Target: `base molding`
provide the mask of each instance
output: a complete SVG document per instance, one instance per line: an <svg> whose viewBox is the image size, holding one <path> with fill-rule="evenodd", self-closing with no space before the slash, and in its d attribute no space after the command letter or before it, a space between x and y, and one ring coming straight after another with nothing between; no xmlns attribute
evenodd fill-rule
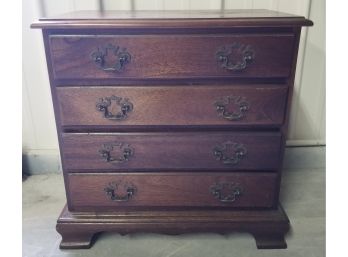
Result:
<svg viewBox="0 0 348 257"><path fill-rule="evenodd" d="M113 232L121 234L126 234L140 232L159 233L176 235L177 234L199 232L214 232L222 234L233 232L247 232L253 235L256 241L256 245L258 249L278 249L287 247L284 236L288 231L290 226L288 217L280 205L277 210L200 210L170 211L166 210L156 211L107 212L70 212L66 205L57 221L56 229L61 234L62 238L60 249L72 249L91 248L95 235L101 232Z"/></svg>

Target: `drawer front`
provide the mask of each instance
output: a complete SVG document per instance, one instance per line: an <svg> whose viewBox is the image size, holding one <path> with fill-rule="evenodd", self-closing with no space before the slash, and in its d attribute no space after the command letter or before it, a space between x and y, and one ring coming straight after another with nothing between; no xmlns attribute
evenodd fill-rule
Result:
<svg viewBox="0 0 348 257"><path fill-rule="evenodd" d="M183 174L177 173L169 173L163 174L159 173L125 174L69 174L68 178L68 182L70 197L70 202L74 210L84 209L97 210L102 207L111 209L124 206L147 207L163 206L172 207L219 207L272 207L275 201L276 183L277 174L268 173L236 173L232 174L224 173L187 173Z"/></svg>
<svg viewBox="0 0 348 257"><path fill-rule="evenodd" d="M121 87L74 87L56 88L62 125L67 126L109 126L113 127L136 126L186 126L215 125L228 126L243 125L280 126L284 119L287 96L287 87L278 85L245 85L243 86L175 86L141 87L137 86Z"/></svg>
<svg viewBox="0 0 348 257"><path fill-rule="evenodd" d="M241 169L250 170L276 170L279 165L279 152L281 140L281 135L277 132L244 133L240 132L207 132L203 133L183 132L162 133L143 133L71 134L67 133L62 135L62 143L65 169L71 172L96 170L103 171L121 171L128 170L137 171L158 170L162 171L185 170L237 170Z"/></svg>
<svg viewBox="0 0 348 257"><path fill-rule="evenodd" d="M53 66L54 79L113 79L117 78L128 79L151 79L213 77L252 77L256 78L275 77L288 77L291 69L294 46L294 34L236 34L234 35L137 35L105 35L91 36L87 35L75 36L54 35L50 37L50 49Z"/></svg>

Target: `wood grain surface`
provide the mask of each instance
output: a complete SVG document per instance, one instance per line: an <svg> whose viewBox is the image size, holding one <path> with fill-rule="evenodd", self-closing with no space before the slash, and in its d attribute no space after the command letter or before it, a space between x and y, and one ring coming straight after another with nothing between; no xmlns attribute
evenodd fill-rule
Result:
<svg viewBox="0 0 348 257"><path fill-rule="evenodd" d="M71 194L71 202L73 210L78 211L80 206L84 210L95 210L102 209L117 210L117 207L128 206L148 207L163 206L176 206L207 207L211 206L228 207L271 207L274 203L274 190L276 182L276 174L272 173L259 173L255 174L245 173L216 173L212 174L202 173L153 173L149 174L69 174L69 190ZM242 192L233 202L222 202L215 198L209 188L217 183L235 183L241 188ZM127 201L119 202L111 200L104 190L104 188L108 187L110 182L116 182L119 186L116 192L120 197L126 195L125 185L132 185L136 190L133 196ZM227 195L231 192L225 188L223 194Z"/></svg>
<svg viewBox="0 0 348 257"><path fill-rule="evenodd" d="M109 28L127 28L125 29L140 28L144 29L153 28L158 29L163 28L167 29L180 28L213 28L244 27L244 28L256 26L260 28L269 26L274 28L285 27L291 27L310 26L314 23L304 17L275 11L262 9L259 10L237 9L231 10L164 10L160 11L142 10L135 10L129 11L125 10L119 11L84 11L74 12L54 17L44 17L32 25L33 28L68 29L95 28L100 29Z"/></svg>
<svg viewBox="0 0 348 257"><path fill-rule="evenodd" d="M245 231L253 234L258 248L287 248L283 237L289 228L289 220L278 205L282 160L285 144L301 26L312 26L312 22L302 17L264 10L232 10L227 12L213 11L183 12L81 12L54 18L44 18L31 26L43 29L44 40L63 166L68 208L64 210L57 223L57 230L62 236L61 248L89 248L95 233L105 231L128 232L159 232L164 233ZM132 58L120 72L106 71L96 64L92 54L110 44L128 52ZM216 52L233 44L240 44L254 55L240 71L227 70L221 64ZM115 95L133 103L133 110L122 120L108 120L96 106L99 99ZM225 97L241 97L250 106L238 120L227 120L217 111L215 103ZM235 200L226 202L212 193L212 186L226 183L233 184L241 189ZM245 53L238 51L228 55L230 64L238 64ZM104 59L103 67L110 67L116 63L116 56L108 53ZM234 164L223 162L236 155L236 147L242 147L244 152ZM227 104L226 111L238 114L239 104ZM119 112L121 107L114 104L108 107L111 114ZM228 145L218 159L216 148L224 144ZM231 189L222 187L221 196L231 195ZM129 194L129 187L135 189Z"/></svg>
<svg viewBox="0 0 348 257"><path fill-rule="evenodd" d="M91 170L98 172L107 171L111 172L115 171L134 170L138 171L151 170L171 171L176 170L237 170L241 169L248 170L276 170L279 164L279 153L281 137L280 133L274 132L257 132L253 133L245 132L174 132L172 133L166 132L160 133L110 133L106 134L90 133L73 134L67 133L62 135L63 142L62 146L64 162L66 171L74 171L79 172ZM243 158L236 164L225 164L214 155L214 148L221 145L226 142L235 142L243 145L247 152ZM124 148L128 146L132 149L133 155L129 157L129 161L119 162L107 162L101 155L99 151L104 149L103 144L115 144L122 143L122 148L115 146L111 152L111 157L116 158L122 158ZM226 150L226 156L230 157L234 156L234 148Z"/></svg>
<svg viewBox="0 0 348 257"><path fill-rule="evenodd" d="M224 86L161 86L99 87L72 87L56 88L59 105L59 113L61 117L61 125L65 127L78 126L106 126L115 129L126 126L199 126L210 125L230 127L237 126L280 126L284 120L285 108L288 88L281 85L233 85ZM133 109L125 120L111 120L104 117L103 113L97 110L96 105L99 99L112 96L112 95L128 99L133 105ZM244 113L242 118L235 120L226 120L216 108L215 103L228 96L244 98L250 108ZM240 106L232 101L226 107L226 111L233 113L240 113ZM114 114L120 112L120 107L114 103L109 109Z"/></svg>
<svg viewBox="0 0 348 257"><path fill-rule="evenodd" d="M280 205L276 208L250 209L239 210L234 208L196 209L193 210L186 207L182 210L171 210L167 207L160 210L121 210L120 206L111 211L91 211L75 212L69 211L66 205L57 221L57 230L62 236L60 247L65 249L88 248L94 243L93 235L104 231L123 234L136 233L161 233L175 235L189 232L194 233L208 232L213 233L228 234L232 231L236 231L250 233L255 237L256 243L258 248L286 248L286 243L284 239L284 235L289 229L289 220L286 214Z"/></svg>
<svg viewBox="0 0 348 257"><path fill-rule="evenodd" d="M50 36L50 49L53 66L53 74L55 79L95 79L126 78L130 79L179 78L206 77L289 77L294 47L294 34L245 34L215 35L100 35L96 36L86 35L54 35ZM230 71L221 67L215 55L223 47L235 43L249 45L254 53L254 59L243 71ZM109 44L127 49L131 56L131 61L126 65L124 70L120 72L104 71L96 65L90 54ZM114 60L108 53L109 62L106 66L113 64ZM234 62L242 61L240 56L234 56Z"/></svg>

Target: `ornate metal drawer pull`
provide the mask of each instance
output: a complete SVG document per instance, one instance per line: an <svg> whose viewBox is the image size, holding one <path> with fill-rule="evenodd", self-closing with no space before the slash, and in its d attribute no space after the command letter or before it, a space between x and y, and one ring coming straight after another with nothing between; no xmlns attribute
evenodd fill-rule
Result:
<svg viewBox="0 0 348 257"><path fill-rule="evenodd" d="M122 191L126 193L125 195L119 195L115 192L118 191L119 191L121 186L122 182L110 182L107 187L104 188L104 190L108 196L109 196L112 201L121 202L126 202L130 200L135 194L137 190L136 188L133 184L129 183L124 183Z"/></svg>
<svg viewBox="0 0 348 257"><path fill-rule="evenodd" d="M250 109L250 105L246 100L244 97L236 96L225 96L219 100L214 103L214 104L219 115L228 120L233 121L239 120L245 117L245 113ZM227 107L231 104L238 108L237 109L236 111L229 112L228 110L229 108Z"/></svg>
<svg viewBox="0 0 348 257"><path fill-rule="evenodd" d="M128 117L128 113L132 112L133 108L133 104L130 102L128 98L124 98L116 96L114 96L114 95L110 97L100 98L96 104L96 107L98 111L103 112L105 118L112 120L123 120L127 118ZM120 107L120 111L115 114L114 114L108 109L112 106L112 102L113 100L116 104L116 105Z"/></svg>
<svg viewBox="0 0 348 257"><path fill-rule="evenodd" d="M217 199L221 202L233 202L237 200L237 198L241 196L243 191L241 186L237 183L231 182L225 182L223 183L216 183L210 187L210 191L216 199Z"/></svg>
<svg viewBox="0 0 348 257"><path fill-rule="evenodd" d="M126 51L126 48L122 48L122 49L118 46L114 46L110 44L106 45L108 46L102 47L98 47L97 51L96 51L90 54L92 59L99 68L105 71L113 71L120 72L124 69L125 65L129 63L131 59L131 55ZM109 54L109 52L112 57L115 56L116 60L110 65L107 64L106 58Z"/></svg>
<svg viewBox="0 0 348 257"><path fill-rule="evenodd" d="M123 163L129 161L130 157L134 156L134 149L130 147L130 145L124 143L118 142L114 142L116 143L109 143L103 144L101 149L98 151L101 156L106 162L119 163ZM119 156L115 157L111 156L113 151L116 151L121 152Z"/></svg>
<svg viewBox="0 0 348 257"><path fill-rule="evenodd" d="M223 164L228 165L235 165L239 163L246 155L247 151L246 147L242 144L231 141L228 141L214 147L213 150L213 154L218 161L222 161Z"/></svg>
<svg viewBox="0 0 348 257"><path fill-rule="evenodd" d="M230 45L224 46L216 52L216 58L221 67L228 70L235 71L239 71L244 70L247 66L247 64L251 63L254 59L254 51L252 50L250 45L246 45L239 43L235 42Z"/></svg>

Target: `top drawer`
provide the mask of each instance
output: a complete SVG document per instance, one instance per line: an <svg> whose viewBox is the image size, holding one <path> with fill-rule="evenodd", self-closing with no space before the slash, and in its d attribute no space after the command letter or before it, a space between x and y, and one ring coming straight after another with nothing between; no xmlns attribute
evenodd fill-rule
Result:
<svg viewBox="0 0 348 257"><path fill-rule="evenodd" d="M294 42L294 34L234 34L232 35L77 35L50 35L50 45L51 57L53 65L53 74L55 79L141 79L168 79L177 78L182 79L193 78L243 78L247 77L256 78L277 78L289 76L291 68Z"/></svg>

